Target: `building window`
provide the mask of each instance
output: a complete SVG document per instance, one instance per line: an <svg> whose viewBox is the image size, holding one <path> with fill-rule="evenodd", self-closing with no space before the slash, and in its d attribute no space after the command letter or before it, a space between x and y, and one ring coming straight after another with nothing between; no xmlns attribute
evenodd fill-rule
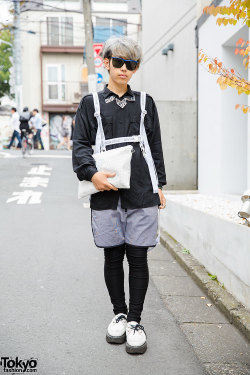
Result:
<svg viewBox="0 0 250 375"><path fill-rule="evenodd" d="M127 20L125 19L110 19L100 18L96 17L96 23L94 27L94 42L97 43L102 43L112 36L118 36L127 35Z"/></svg>
<svg viewBox="0 0 250 375"><path fill-rule="evenodd" d="M47 44L55 46L60 45L64 46L65 45L73 45L73 17L67 17L61 16L63 17L47 17Z"/></svg>
<svg viewBox="0 0 250 375"><path fill-rule="evenodd" d="M61 17L61 45L73 45L73 18L71 17Z"/></svg>
<svg viewBox="0 0 250 375"><path fill-rule="evenodd" d="M66 99L66 93L65 72L65 65L61 64L63 65L47 65L47 78L48 96L48 100L61 101L65 101Z"/></svg>
<svg viewBox="0 0 250 375"><path fill-rule="evenodd" d="M57 17L47 17L47 41L48 45L59 45L59 18Z"/></svg>

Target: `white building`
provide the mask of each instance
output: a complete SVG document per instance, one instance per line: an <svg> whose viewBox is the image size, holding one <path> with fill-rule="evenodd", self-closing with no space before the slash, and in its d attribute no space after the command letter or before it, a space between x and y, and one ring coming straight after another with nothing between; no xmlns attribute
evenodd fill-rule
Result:
<svg viewBox="0 0 250 375"><path fill-rule="evenodd" d="M248 104L248 96L243 94L238 95L237 90L230 87L222 91L216 81L218 76L209 74L200 63L199 65L198 88L199 97L198 98L199 108L198 112L199 134L199 161L198 165L199 185L198 187L200 192L217 194L222 193L237 194L241 195L250 185L250 132L249 115L244 113L240 110L234 110L237 103L244 104ZM198 32L199 48L203 48L207 55L213 57L217 57L227 68L234 68L236 72L240 73L242 77L249 80L248 72L242 64L243 58L235 54L236 42L240 37L248 41L249 39L249 29L240 22L236 26L228 25L225 27L216 25L216 17L212 16L206 16L204 13L198 22ZM225 5L229 2L223 1L219 5Z"/></svg>
<svg viewBox="0 0 250 375"><path fill-rule="evenodd" d="M180 1L160 0L156 2L152 12L152 0L142 0L142 43L144 58L141 68L141 75L142 89L151 94L156 102L160 119L165 162L167 177L167 189L191 189L197 189L197 87L196 83L197 69L197 50L195 42L195 29L197 17L196 0L184 0Z"/></svg>
<svg viewBox="0 0 250 375"><path fill-rule="evenodd" d="M222 91L216 82L218 75L211 75L203 65L198 64L198 190L193 192L181 191L169 192L166 196L166 211L161 214L163 229L189 251L205 267L207 272L216 276L218 281L239 301L250 310L250 228L244 220L238 217L238 213L242 205L241 196L250 185L250 127L248 114L243 114L241 110L234 110L237 103L248 104L248 96L243 94L239 96L236 90L230 87ZM197 21L197 29L196 40L198 49L202 48L207 55L220 61L227 67L233 69L249 81L248 72L242 64L242 57L235 55L236 41L240 38L249 40L249 29L240 23L234 26L216 26L216 16L201 14ZM205 5L211 5L210 0L196 2L200 12ZM215 0L214 5L229 5L228 1ZM193 63L195 67L198 59L194 59ZM189 61L185 54L184 62ZM183 120L182 127L186 128ZM184 38L184 50L186 43Z"/></svg>
<svg viewBox="0 0 250 375"><path fill-rule="evenodd" d="M26 4L22 7L21 18L22 56L23 105L30 109L37 108L42 112L44 118L50 125L50 142L46 142L54 149L60 138L60 129L63 115L68 116L69 123L75 113L82 96L87 93L87 71L84 56L85 39L84 34L84 20L80 0L67 0L58 2L54 0L34 1ZM94 44L101 44L112 35L127 35L137 39L140 33L140 0L97 0L92 2L92 16L94 35ZM97 69L99 81L98 90L107 82L108 75L98 64ZM139 76L133 79L136 85ZM96 53L96 63L100 62Z"/></svg>

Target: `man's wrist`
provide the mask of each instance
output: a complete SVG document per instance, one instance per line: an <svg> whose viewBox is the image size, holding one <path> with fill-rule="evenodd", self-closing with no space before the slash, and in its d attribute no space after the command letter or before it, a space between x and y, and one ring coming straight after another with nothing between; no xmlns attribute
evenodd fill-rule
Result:
<svg viewBox="0 0 250 375"><path fill-rule="evenodd" d="M94 176L98 171L97 171L95 172L94 172L90 180L92 183L92 180Z"/></svg>
<svg viewBox="0 0 250 375"><path fill-rule="evenodd" d="M92 178L95 173L98 172L97 168L93 166L88 166L85 171L85 179L89 181L91 181Z"/></svg>

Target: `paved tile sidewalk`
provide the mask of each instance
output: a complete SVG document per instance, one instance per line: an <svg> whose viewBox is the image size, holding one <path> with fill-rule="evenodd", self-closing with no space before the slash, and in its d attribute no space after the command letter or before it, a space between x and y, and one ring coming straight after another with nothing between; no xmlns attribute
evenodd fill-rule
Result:
<svg viewBox="0 0 250 375"><path fill-rule="evenodd" d="M163 245L159 245L154 249L149 256L149 264L151 277L160 294L162 300L189 341L193 347L198 357L203 364L209 374L214 375L230 374L231 375L250 375L250 344L239 330L229 322L227 318L217 308L204 292L193 280Z"/></svg>

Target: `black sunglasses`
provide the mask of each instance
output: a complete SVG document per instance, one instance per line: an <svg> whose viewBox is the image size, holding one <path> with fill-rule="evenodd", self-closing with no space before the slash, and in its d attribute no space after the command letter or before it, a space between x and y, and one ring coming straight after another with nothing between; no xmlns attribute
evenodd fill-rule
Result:
<svg viewBox="0 0 250 375"><path fill-rule="evenodd" d="M112 59L112 62L114 67L117 68L121 68L124 64L124 63L126 64L126 68L131 71L135 70L137 66L138 62L139 61L131 60L124 59L120 57L116 57L110 56L109 59L113 58Z"/></svg>

